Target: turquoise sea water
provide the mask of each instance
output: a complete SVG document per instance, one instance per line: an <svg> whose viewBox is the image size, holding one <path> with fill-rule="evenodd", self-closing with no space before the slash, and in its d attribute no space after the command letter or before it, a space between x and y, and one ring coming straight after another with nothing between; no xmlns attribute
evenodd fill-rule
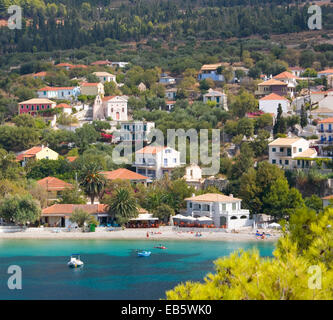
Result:
<svg viewBox="0 0 333 320"><path fill-rule="evenodd" d="M0 299L156 299L165 298L165 291L171 289L180 282L188 280L202 281L203 277L209 272L214 270L213 261L219 257L227 255L240 248L247 249L257 247L262 256L271 256L274 249L275 244L270 242L222 242L200 241L162 241L168 249L164 250L152 248L160 242L150 241L92 240L0 240ZM7 270L10 265L19 265L22 269L22 290L9 290L7 285L8 277ZM85 265L82 269L70 269L67 265L71 253L80 253ZM138 258L135 249L148 249L152 251L152 255L147 258Z"/></svg>

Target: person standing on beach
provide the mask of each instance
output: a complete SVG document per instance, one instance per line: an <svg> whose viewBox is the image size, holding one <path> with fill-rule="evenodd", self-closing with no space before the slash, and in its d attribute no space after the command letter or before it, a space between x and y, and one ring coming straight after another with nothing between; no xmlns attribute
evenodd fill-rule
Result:
<svg viewBox="0 0 333 320"><path fill-rule="evenodd" d="M149 232L147 231L146 237L149 238Z"/></svg>

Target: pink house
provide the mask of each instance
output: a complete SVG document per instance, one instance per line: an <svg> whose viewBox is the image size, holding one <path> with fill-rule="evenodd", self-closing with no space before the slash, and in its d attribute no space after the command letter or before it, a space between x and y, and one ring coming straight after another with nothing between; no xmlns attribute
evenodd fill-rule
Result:
<svg viewBox="0 0 333 320"><path fill-rule="evenodd" d="M32 115L33 116L40 112L40 111L52 109L56 107L56 103L48 99L38 98L35 98L25 101L19 103L18 112L18 114L22 114L27 113Z"/></svg>

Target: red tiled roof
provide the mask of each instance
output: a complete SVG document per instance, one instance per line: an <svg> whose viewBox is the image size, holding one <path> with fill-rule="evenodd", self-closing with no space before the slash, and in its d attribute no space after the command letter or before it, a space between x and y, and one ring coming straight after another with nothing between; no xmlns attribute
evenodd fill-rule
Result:
<svg viewBox="0 0 333 320"><path fill-rule="evenodd" d="M260 101L273 100L287 100L288 102L288 99L277 94L273 93L270 94L260 99Z"/></svg>
<svg viewBox="0 0 333 320"><path fill-rule="evenodd" d="M286 71L284 72L283 72L275 76L274 75L274 79L294 79L298 78L296 77L291 73Z"/></svg>
<svg viewBox="0 0 333 320"><path fill-rule="evenodd" d="M320 74L324 74L329 73L333 73L333 69L326 69L317 73Z"/></svg>
<svg viewBox="0 0 333 320"><path fill-rule="evenodd" d="M284 82L273 79L270 79L268 80L258 84L258 86L264 86L279 85L287 86L287 83L284 83Z"/></svg>
<svg viewBox="0 0 333 320"><path fill-rule="evenodd" d="M324 119L320 121L317 122L319 123L333 123L333 117L329 117L329 118Z"/></svg>
<svg viewBox="0 0 333 320"><path fill-rule="evenodd" d="M42 216L56 215L65 216L69 216L73 214L75 210L76 209L80 209L85 211L91 214L102 213L108 212L107 211L107 205L105 204L55 204L42 210Z"/></svg>
<svg viewBox="0 0 333 320"><path fill-rule="evenodd" d="M142 175L124 168L122 168L112 171L103 171L100 173L104 175L106 179L111 180L119 179L124 180L145 180L149 178L147 177Z"/></svg>
<svg viewBox="0 0 333 320"><path fill-rule="evenodd" d="M39 91L51 91L66 90L72 90L76 87L53 87L47 86L45 87L44 87L38 90Z"/></svg>
<svg viewBox="0 0 333 320"><path fill-rule="evenodd" d="M38 184L49 190L53 190L57 191L62 190L68 188L72 188L73 186L73 185L57 178L53 177L46 177L42 179L37 181Z"/></svg>
<svg viewBox="0 0 333 320"><path fill-rule="evenodd" d="M48 74L46 73L48 72L43 71L33 74L33 76L38 77L44 77Z"/></svg>
<svg viewBox="0 0 333 320"><path fill-rule="evenodd" d="M16 160L19 161L25 160L23 159L25 158L31 158L35 156L36 154L42 150L42 147L37 146L29 149L16 156Z"/></svg>
<svg viewBox="0 0 333 320"><path fill-rule="evenodd" d="M68 108L72 109L73 108L69 105L65 103L62 103L58 105L57 104L56 108Z"/></svg>
<svg viewBox="0 0 333 320"><path fill-rule="evenodd" d="M115 97L117 96L105 96L107 97L103 97L102 100L103 102L108 101L114 98Z"/></svg>
<svg viewBox="0 0 333 320"><path fill-rule="evenodd" d="M136 153L141 154L147 153L148 154L155 154L167 148L164 146L147 146L137 151Z"/></svg>
<svg viewBox="0 0 333 320"><path fill-rule="evenodd" d="M70 162L73 162L79 157L75 156L69 156L65 158Z"/></svg>

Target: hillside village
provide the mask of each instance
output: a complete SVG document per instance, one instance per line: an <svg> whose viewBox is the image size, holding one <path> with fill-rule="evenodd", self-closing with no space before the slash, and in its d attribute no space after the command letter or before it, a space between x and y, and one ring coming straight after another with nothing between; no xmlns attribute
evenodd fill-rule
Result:
<svg viewBox="0 0 333 320"><path fill-rule="evenodd" d="M259 159L289 172L298 188L298 170L305 170L310 175L312 169L322 173L320 190L312 194L307 190L302 192L310 201L320 197L326 199L333 193L330 175L332 166L333 118L333 69L327 69L317 72L299 67L288 67L286 71L274 75L261 74L253 93L240 89L243 84L250 81L249 70L243 63L232 64L228 63L204 64L199 71L187 69L183 75L163 71L158 68L146 71L127 62L115 62L99 60L88 65L67 63L48 64L48 70L20 76L25 81L32 81L36 87L33 98L18 102L17 115L3 123L1 137L7 158L14 151L13 161L26 171L27 176L37 180L37 187L46 190L40 222L45 225L68 227L71 221L66 217L81 207L96 215L99 224L104 225L111 223L107 205L101 206L94 203L107 203L107 195L114 187L114 181L130 182L135 191L136 185L144 185L148 194L155 189L156 182L171 179L172 183L184 181L184 197L188 196L190 208L196 208L195 214L210 219L215 227L224 227L230 230L252 225L253 221L270 218L269 212L262 212L252 209L251 199L244 199L246 210L241 208L238 220L234 207L225 215L212 210L214 201L210 200L209 195L224 193L242 195L241 186L246 170L241 166L260 166ZM186 163L181 161L180 152L166 145L152 143L154 129L162 126L149 117L149 112L161 112L172 115L177 110L181 109L184 102L188 108L196 106L212 109L222 115L222 122L216 126L221 129L221 172L215 176L203 176L200 163ZM43 132L41 141L34 146L32 141L22 141L22 146L6 147L5 128L11 129L13 125L18 127L41 128ZM115 148L120 143L126 143L135 153L131 164L116 166L104 151ZM86 174L99 173L106 183L101 181L100 189L95 192L84 189L82 181L77 176L81 166L86 166ZM70 80L77 83L73 86L52 85L52 79L59 73L69 76L73 70L83 75ZM168 221L171 215L184 213L186 208L180 203L176 205L164 204ZM137 104L148 91L156 95L153 106L146 105L137 112ZM162 204L154 208L141 200L143 215L147 215L150 208L150 217L146 223L154 222L153 214ZM231 91L240 90L241 101L237 102ZM79 198L66 203L66 192ZM223 206L233 200L228 196L220 200ZM128 94L128 81L133 82L132 94ZM200 197L200 206L191 203ZM96 162L94 168L89 167L89 161ZM23 145L30 146L28 150L21 150ZM187 207L188 214L193 217L193 212ZM207 195L207 199L203 196L195 196L195 193ZM234 110L238 102L240 110ZM142 149L132 148L140 144ZM171 219L171 223L183 222ZM54 166L51 162L62 163ZM253 146L251 151L245 146Z"/></svg>

